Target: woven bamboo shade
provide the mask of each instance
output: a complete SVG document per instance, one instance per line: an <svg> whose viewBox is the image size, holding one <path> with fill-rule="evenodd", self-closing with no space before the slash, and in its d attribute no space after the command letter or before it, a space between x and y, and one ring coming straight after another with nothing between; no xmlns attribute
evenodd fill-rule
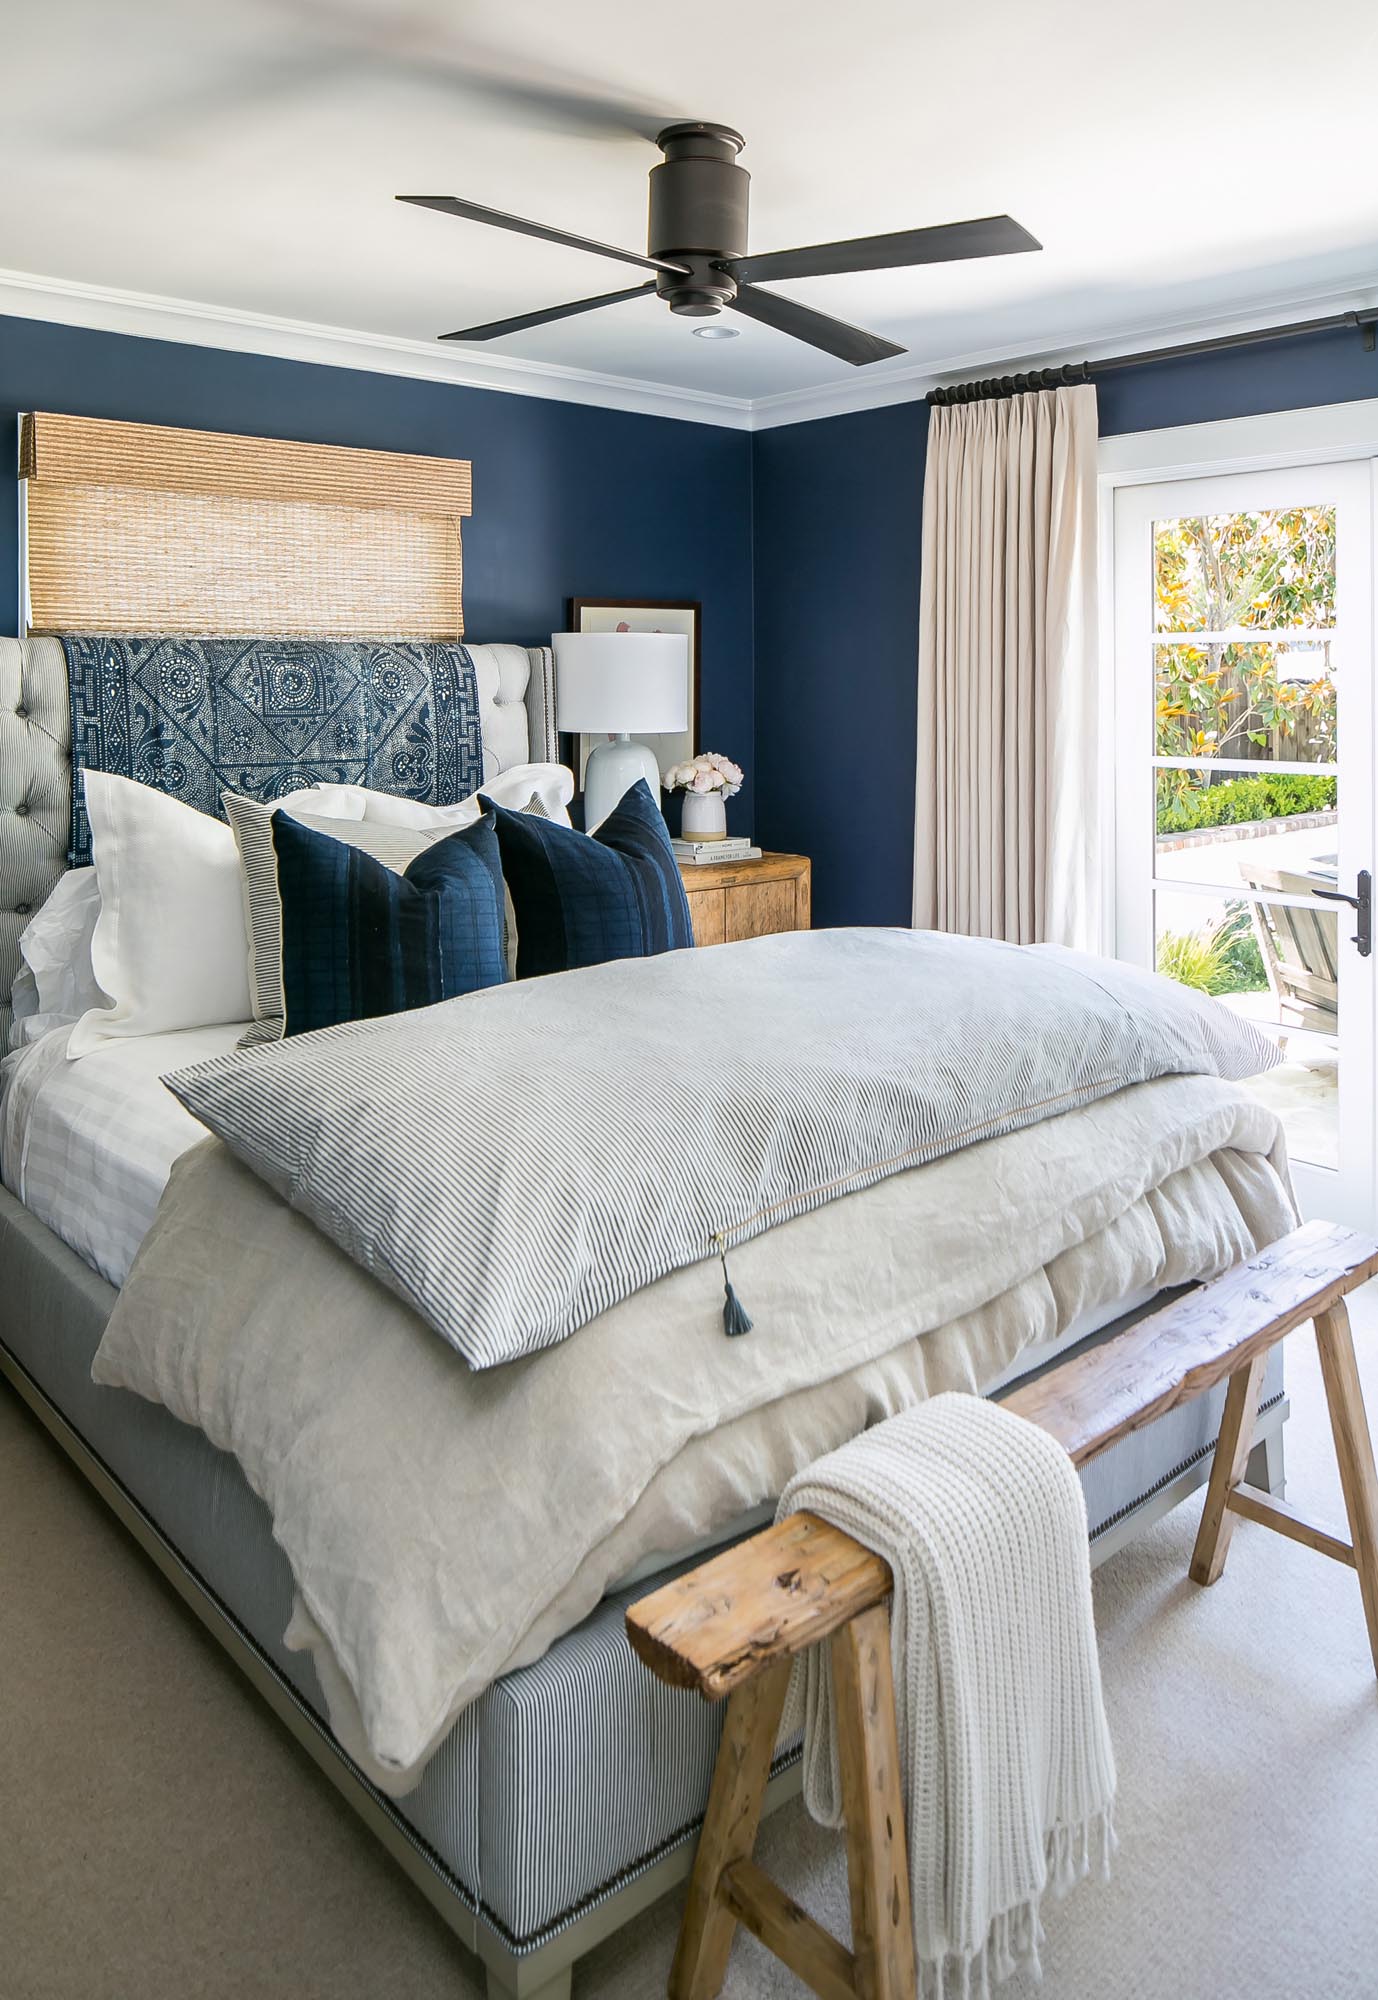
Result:
<svg viewBox="0 0 1378 2000"><path fill-rule="evenodd" d="M21 435L21 470L26 486L30 630L41 632L80 631L367 637L459 637L463 632L460 520L471 511L470 465L464 462L41 414L25 417Z"/></svg>

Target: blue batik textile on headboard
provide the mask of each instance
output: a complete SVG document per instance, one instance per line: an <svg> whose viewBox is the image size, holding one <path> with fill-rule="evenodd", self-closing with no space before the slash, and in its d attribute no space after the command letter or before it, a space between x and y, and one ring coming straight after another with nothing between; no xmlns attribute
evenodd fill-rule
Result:
<svg viewBox="0 0 1378 2000"><path fill-rule="evenodd" d="M357 783L428 803L449 804L475 793L483 782L480 706L473 662L460 643L285 639L81 636L64 638L71 692L73 791L70 861L77 866L90 861L90 832L79 775L87 766L137 780L224 819L220 795L225 788L263 800L318 782Z"/></svg>

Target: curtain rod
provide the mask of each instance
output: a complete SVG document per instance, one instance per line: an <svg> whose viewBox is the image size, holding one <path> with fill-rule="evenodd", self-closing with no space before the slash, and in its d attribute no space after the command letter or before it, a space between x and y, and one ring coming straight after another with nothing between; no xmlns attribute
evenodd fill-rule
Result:
<svg viewBox="0 0 1378 2000"><path fill-rule="evenodd" d="M1346 312L1283 325L1249 330L1137 353L1026 371L934 388L925 399L932 406L948 406L1089 382L1099 375L1117 370L1202 354L1220 352L1252 344L1294 338L1318 332L1349 328L1362 333L1365 350L1374 351L1378 308Z"/></svg>

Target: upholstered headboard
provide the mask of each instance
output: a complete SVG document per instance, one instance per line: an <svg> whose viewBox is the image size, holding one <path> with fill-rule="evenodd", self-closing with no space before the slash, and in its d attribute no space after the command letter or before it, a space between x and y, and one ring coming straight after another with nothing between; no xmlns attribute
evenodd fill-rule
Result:
<svg viewBox="0 0 1378 2000"><path fill-rule="evenodd" d="M11 987L19 965L18 939L31 915L42 905L66 869L72 817L71 713L66 655L58 638L0 639L0 1055L8 1045ZM549 649L491 644L467 646L477 676L485 780L524 761L556 761L553 657Z"/></svg>

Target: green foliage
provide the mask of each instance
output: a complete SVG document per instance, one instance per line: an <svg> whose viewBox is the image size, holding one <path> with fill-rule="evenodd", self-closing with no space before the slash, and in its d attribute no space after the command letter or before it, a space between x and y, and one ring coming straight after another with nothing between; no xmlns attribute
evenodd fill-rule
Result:
<svg viewBox="0 0 1378 2000"><path fill-rule="evenodd" d="M1222 983L1228 976L1220 932L1205 928L1194 932L1165 931L1158 938L1156 960L1158 972L1186 986L1214 995L1224 990Z"/></svg>
<svg viewBox="0 0 1378 2000"><path fill-rule="evenodd" d="M1163 520L1155 524L1156 630L1177 632L1331 626L1335 621L1335 508L1313 506L1257 512Z"/></svg>
<svg viewBox="0 0 1378 2000"><path fill-rule="evenodd" d="M1300 814L1335 811L1337 798L1336 781L1333 777L1263 772L1259 775L1195 785L1187 772L1159 772L1156 827L1159 834L1183 833L1223 825L1233 825Z"/></svg>
<svg viewBox="0 0 1378 2000"><path fill-rule="evenodd" d="M1248 639L1250 631L1328 630L1335 621L1335 509L1320 506L1210 517L1187 517L1157 522L1154 537L1156 625L1158 632L1240 634L1240 639L1156 647L1156 754L1205 759L1225 752L1238 755L1250 743L1284 757L1302 753L1326 762L1334 759L1336 706L1328 637L1305 642L1315 661L1305 677L1297 677L1298 647Z"/></svg>
<svg viewBox="0 0 1378 2000"><path fill-rule="evenodd" d="M1216 989L1220 993L1266 991L1268 982L1263 958L1249 905L1242 901L1229 903L1227 919L1216 934L1222 945L1222 960L1227 980Z"/></svg>
<svg viewBox="0 0 1378 2000"><path fill-rule="evenodd" d="M1187 933L1166 931L1159 936L1156 955L1157 971L1175 981L1214 996L1266 990L1267 978L1248 903L1236 900L1230 904L1223 923Z"/></svg>
<svg viewBox="0 0 1378 2000"><path fill-rule="evenodd" d="M1336 741L1336 693L1328 668L1329 640L1317 649L1318 673L1311 681L1278 678L1282 649L1258 643L1163 647L1156 648L1156 750L1159 755L1208 759L1222 754L1241 755L1249 743L1291 759L1300 752L1321 762L1334 761Z"/></svg>

